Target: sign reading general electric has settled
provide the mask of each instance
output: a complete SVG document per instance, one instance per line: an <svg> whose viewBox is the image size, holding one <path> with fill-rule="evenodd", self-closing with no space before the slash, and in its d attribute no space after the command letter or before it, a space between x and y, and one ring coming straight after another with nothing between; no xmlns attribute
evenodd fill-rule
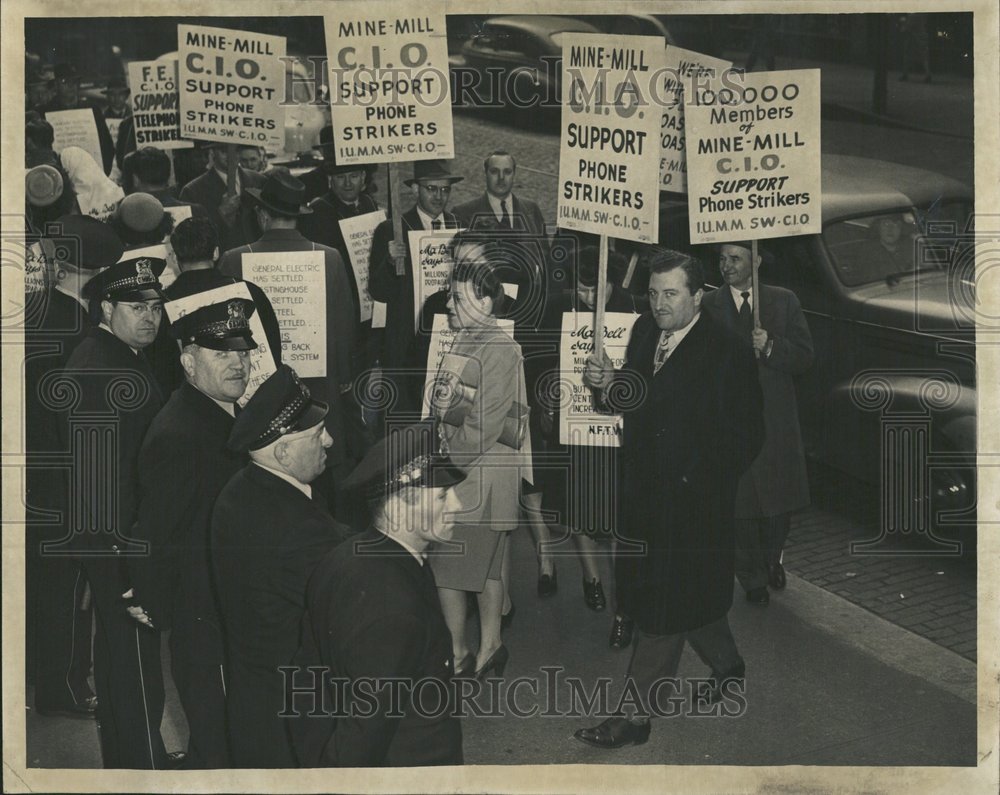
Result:
<svg viewBox="0 0 1000 795"><path fill-rule="evenodd" d="M446 28L443 6L429 3L420 4L420 16L404 13L395 13L381 4L338 4L335 13L325 19L330 76L332 120L337 164L361 164L454 158L454 148ZM405 4L402 8L415 9L417 4Z"/></svg>
<svg viewBox="0 0 1000 795"><path fill-rule="evenodd" d="M566 34L563 43L562 122L558 195L558 225L563 228L650 243L657 241L658 217L661 105L653 103L655 75L661 74L665 57L662 38L646 36L608 36L592 34Z"/></svg>
<svg viewBox="0 0 1000 795"><path fill-rule="evenodd" d="M285 37L211 27L181 24L178 28L180 106L181 111L180 132L182 138L262 146L271 151L281 150L284 144L284 113L281 105L285 84L284 58L286 45Z"/></svg>
<svg viewBox="0 0 1000 795"><path fill-rule="evenodd" d="M685 93L686 143L690 235L691 243L708 243L739 239L756 239L820 233L821 229L820 69L749 73L742 81L730 80L723 86L701 87Z"/></svg>

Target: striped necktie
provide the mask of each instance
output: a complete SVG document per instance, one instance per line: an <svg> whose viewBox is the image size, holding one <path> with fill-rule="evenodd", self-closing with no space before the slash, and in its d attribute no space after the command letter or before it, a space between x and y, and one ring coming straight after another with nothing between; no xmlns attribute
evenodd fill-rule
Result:
<svg viewBox="0 0 1000 795"><path fill-rule="evenodd" d="M661 331L660 339L655 353L654 362L654 376L659 371L668 357L670 352L670 343L672 336L672 332Z"/></svg>

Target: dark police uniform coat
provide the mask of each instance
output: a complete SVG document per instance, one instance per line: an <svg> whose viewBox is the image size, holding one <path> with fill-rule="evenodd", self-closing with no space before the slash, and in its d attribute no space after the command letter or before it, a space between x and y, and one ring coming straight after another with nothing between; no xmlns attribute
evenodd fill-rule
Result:
<svg viewBox="0 0 1000 795"><path fill-rule="evenodd" d="M305 636L300 663L328 667L330 675L353 682L362 677L384 678L397 677L412 682L433 678L445 686L423 685L422 708L416 710L403 689L403 701L394 704L388 688L371 687L379 702L372 717L304 718L303 765L345 767L456 765L463 762L461 726L451 709L453 702L440 703L452 675L452 638L442 615L438 593L430 566L378 531L372 530L334 549L318 565L309 584L307 599L310 630ZM393 706L402 713L401 717L387 716ZM326 708L332 710L335 703L332 697Z"/></svg>
<svg viewBox="0 0 1000 795"><path fill-rule="evenodd" d="M624 413L623 444L623 537L647 544L644 556L617 558L616 569L620 607L646 634L665 635L696 629L724 617L732 604L735 542L733 511L737 482L759 450L763 440L761 396L752 352L731 332L703 312L655 376L652 363L661 332L648 312L635 322L627 349L625 364L606 393L609 406Z"/></svg>
<svg viewBox="0 0 1000 795"><path fill-rule="evenodd" d="M232 758L236 767L263 768L293 767L297 764L285 720L277 715L283 709L284 681L278 666L290 665L300 645L307 581L319 559L342 539L342 534L322 505L276 475L252 463L235 473L217 498L212 520L212 555L228 653L228 709Z"/></svg>
<svg viewBox="0 0 1000 795"><path fill-rule="evenodd" d="M159 730L164 701L159 634L129 618L121 597L131 586L123 553L138 550L124 539L134 538L133 524L137 513L139 450L148 427L164 403L159 387L146 359L104 328L97 327L76 347L67 364L66 376L80 380L79 401L70 414L92 413L114 418L114 470L98 459L79 475L95 479L79 494L86 517L112 516L112 527L81 534L76 539L92 591L97 615L94 658L104 767L159 769L168 763ZM92 503L93 497L106 491L105 476L113 470L117 475L117 505L108 507Z"/></svg>
<svg viewBox="0 0 1000 795"><path fill-rule="evenodd" d="M136 536L149 542L149 555L129 561L138 603L145 609L158 630L172 629L170 637L172 670L190 728L187 767L228 767L225 717L224 645L211 570L210 525L215 499L233 474L245 464L245 456L226 449L234 419L221 406L187 382L177 389L153 421L139 455L141 492Z"/></svg>
<svg viewBox="0 0 1000 795"><path fill-rule="evenodd" d="M737 498L737 517L775 516L797 510L809 504L809 488L796 399L794 377L808 371L813 361L813 348L810 332L798 300L793 292L780 287L758 284L760 321L773 343L771 355L757 359L757 369L764 402L766 437L763 448L742 480ZM738 329L738 311L728 286L724 285L704 297L702 306L718 320L734 330Z"/></svg>

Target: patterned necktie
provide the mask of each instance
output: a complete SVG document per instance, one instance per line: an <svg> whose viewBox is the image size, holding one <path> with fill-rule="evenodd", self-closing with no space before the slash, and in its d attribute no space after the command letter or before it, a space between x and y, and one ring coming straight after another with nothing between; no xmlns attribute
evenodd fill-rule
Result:
<svg viewBox="0 0 1000 795"><path fill-rule="evenodd" d="M511 225L510 216L507 207L506 200L501 200L501 210L502 212L501 219L499 223L500 227L511 229Z"/></svg>
<svg viewBox="0 0 1000 795"><path fill-rule="evenodd" d="M672 336L672 332L668 332L662 331L658 345L655 353L654 362L654 375L659 372L664 363L667 359L670 351L670 343Z"/></svg>
<svg viewBox="0 0 1000 795"><path fill-rule="evenodd" d="M749 301L750 291L744 291L739 294L743 300L739 310L739 325L741 330L745 335L750 336L753 330L753 316L751 306Z"/></svg>

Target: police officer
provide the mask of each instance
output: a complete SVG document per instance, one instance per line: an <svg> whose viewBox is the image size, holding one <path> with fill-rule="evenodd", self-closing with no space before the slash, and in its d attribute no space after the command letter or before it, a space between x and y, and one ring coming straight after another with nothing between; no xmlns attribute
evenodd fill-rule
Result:
<svg viewBox="0 0 1000 795"><path fill-rule="evenodd" d="M248 320L255 308L250 299L234 298L202 307L175 320L169 329L181 348L180 362L186 378L152 422L140 452L139 471L141 489L136 536L149 543L149 554L129 561L138 609L133 609L137 620L158 630L170 629L171 670L191 730L185 768L223 768L229 766L225 718L224 644L211 575L209 540L211 512L219 492L232 475L245 463L245 456L226 449L237 405L246 388L250 370L249 351L255 348Z"/></svg>
<svg viewBox="0 0 1000 795"><path fill-rule="evenodd" d="M309 626L300 663L325 666L349 694L361 679L373 678L377 704L364 718L352 713L350 699L335 720L307 719L302 761L304 765L344 767L454 765L463 762L461 726L453 712L449 682L453 673L451 636L441 610L434 576L427 558L433 543L449 539L458 502L451 487L466 477L445 455L437 454L437 436L432 421L392 430L372 448L346 482L347 487L365 489L374 504L372 528L355 540L338 546L321 561L311 579L307 595ZM397 691L387 685L389 679L404 681ZM420 697L424 687L429 694L426 705ZM416 683L435 680L433 687Z"/></svg>
<svg viewBox="0 0 1000 795"><path fill-rule="evenodd" d="M228 442L231 451L250 455L251 462L232 477L219 494L212 517L212 555L228 653L228 711L232 759L235 767L276 768L297 766L286 721L278 715L283 709L284 684L278 667L290 665L300 644L307 581L317 561L344 536L310 486L325 470L327 449L332 442L324 427L328 406L312 398L309 390L290 367L283 365L258 388L234 423Z"/></svg>
<svg viewBox="0 0 1000 795"><path fill-rule="evenodd" d="M82 558L93 595L98 625L94 646L94 668L104 764L108 768L162 769L176 763L166 752L159 731L164 699L158 634L130 619L127 608L133 595L125 560L144 551L132 536L137 504L139 449L146 430L163 404L163 396L142 350L155 340L164 310L159 276L166 266L163 259L143 257L115 263L92 278L82 290L99 322L72 352L64 375L77 383L77 400L66 427L77 449L77 468L70 496L70 518L80 530L74 544ZM107 493L114 495L110 504L105 503ZM104 447L94 440L110 439Z"/></svg>

